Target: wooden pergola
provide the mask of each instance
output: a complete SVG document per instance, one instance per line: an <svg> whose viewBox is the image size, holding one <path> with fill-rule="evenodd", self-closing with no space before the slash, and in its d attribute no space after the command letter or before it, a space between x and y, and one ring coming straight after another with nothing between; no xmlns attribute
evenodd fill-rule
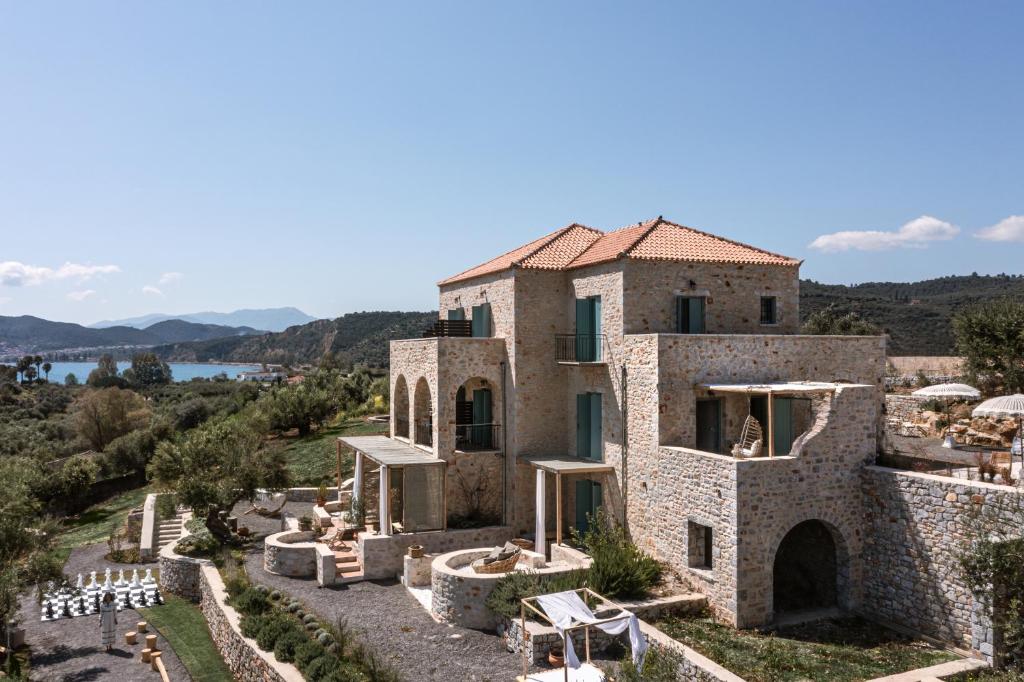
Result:
<svg viewBox="0 0 1024 682"><path fill-rule="evenodd" d="M602 474L615 471L613 466L600 461L564 456L537 456L526 458L526 462L537 470L537 500L542 500L544 495L544 474L551 473L556 477L556 519L555 544L562 544L563 515L562 510L562 476L574 474ZM535 549L538 553L546 554L544 545L546 536L545 511L542 504L536 511L535 529L537 534L535 541Z"/></svg>

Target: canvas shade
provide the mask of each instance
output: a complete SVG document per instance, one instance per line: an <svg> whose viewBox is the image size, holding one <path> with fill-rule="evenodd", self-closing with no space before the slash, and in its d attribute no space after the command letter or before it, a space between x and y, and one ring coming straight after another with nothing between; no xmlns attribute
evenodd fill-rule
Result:
<svg viewBox="0 0 1024 682"><path fill-rule="evenodd" d="M913 396L921 397L940 398L971 398L975 399L980 398L980 390L965 384L953 383L946 383L944 384L938 384L922 388L917 390L912 393Z"/></svg>
<svg viewBox="0 0 1024 682"><path fill-rule="evenodd" d="M1017 417L1024 416L1024 394L1013 394L1015 395L1001 396L987 400L978 405L972 412L972 416L979 417Z"/></svg>

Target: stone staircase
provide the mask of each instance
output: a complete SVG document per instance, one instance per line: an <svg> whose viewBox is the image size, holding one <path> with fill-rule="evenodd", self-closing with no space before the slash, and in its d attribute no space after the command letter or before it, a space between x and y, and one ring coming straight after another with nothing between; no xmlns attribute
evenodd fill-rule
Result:
<svg viewBox="0 0 1024 682"><path fill-rule="evenodd" d="M157 545L160 551L166 546L178 540L182 536L184 528L184 520L183 522L184 509L178 509L174 518L170 519L161 520L157 529Z"/></svg>
<svg viewBox="0 0 1024 682"><path fill-rule="evenodd" d="M347 583L361 581L364 575L363 568L357 550L357 542L352 531L343 532L343 541L340 545L336 545L334 553L336 577L336 583Z"/></svg>

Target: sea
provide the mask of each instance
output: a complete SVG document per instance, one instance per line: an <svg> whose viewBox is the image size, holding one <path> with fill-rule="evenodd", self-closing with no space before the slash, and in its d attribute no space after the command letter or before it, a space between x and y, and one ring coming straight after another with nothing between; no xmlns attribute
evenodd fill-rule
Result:
<svg viewBox="0 0 1024 682"><path fill-rule="evenodd" d="M223 373L230 379L234 380L240 372L249 371L259 371L260 365L208 363L179 363L169 362L174 382L188 381L194 378L211 378ZM49 380L54 383L64 383L66 375L73 372L80 383L84 384L90 371L96 368L97 362L52 362L52 368L49 374ZM130 361L118 362L118 369L122 371L132 366ZM42 377L46 374L41 372Z"/></svg>

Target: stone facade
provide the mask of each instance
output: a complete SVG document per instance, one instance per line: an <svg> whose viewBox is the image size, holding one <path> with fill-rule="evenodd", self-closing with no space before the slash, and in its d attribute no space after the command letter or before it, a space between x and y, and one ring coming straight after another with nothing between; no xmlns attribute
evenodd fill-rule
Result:
<svg viewBox="0 0 1024 682"><path fill-rule="evenodd" d="M431 554L441 554L462 549L498 546L513 538L512 529L506 526L493 526L484 528L397 534L388 536L360 533L358 539L358 549L367 579L395 578L403 573L404 567L403 559L411 545L416 544L423 546L425 552Z"/></svg>
<svg viewBox="0 0 1024 682"><path fill-rule="evenodd" d="M317 574L316 535L313 531L285 531L268 536L264 542L264 569L271 573L292 577L309 577Z"/></svg>

